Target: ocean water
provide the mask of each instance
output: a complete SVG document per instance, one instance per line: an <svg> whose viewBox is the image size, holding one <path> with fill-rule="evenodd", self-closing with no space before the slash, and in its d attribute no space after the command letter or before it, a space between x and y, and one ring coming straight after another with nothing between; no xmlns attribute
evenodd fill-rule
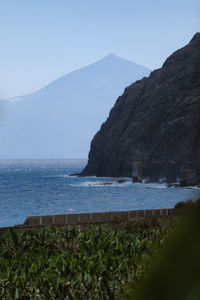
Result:
<svg viewBox="0 0 200 300"><path fill-rule="evenodd" d="M69 174L80 172L86 164L87 160L0 160L0 227L18 224L23 224L27 216L57 214L82 213L89 212L118 211L140 209L163 208L171 208L179 201L190 199L197 199L200 195L200 189L194 188L168 188L163 184L144 184L132 183L130 178L123 178L127 181L123 183L118 182L119 178L78 177L76 176L71 177Z"/></svg>

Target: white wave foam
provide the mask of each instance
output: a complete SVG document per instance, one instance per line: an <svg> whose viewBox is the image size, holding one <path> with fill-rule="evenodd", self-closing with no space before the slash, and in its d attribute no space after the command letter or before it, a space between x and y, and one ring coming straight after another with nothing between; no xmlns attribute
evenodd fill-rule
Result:
<svg viewBox="0 0 200 300"><path fill-rule="evenodd" d="M165 184L155 183L145 183L139 184L141 183L134 183L136 184L146 188L151 188L160 189L167 188L169 187Z"/></svg>
<svg viewBox="0 0 200 300"><path fill-rule="evenodd" d="M65 211L70 212L74 211L74 209L68 209Z"/></svg>
<svg viewBox="0 0 200 300"><path fill-rule="evenodd" d="M189 186L185 188L193 189L197 189L200 190L200 186Z"/></svg>
<svg viewBox="0 0 200 300"><path fill-rule="evenodd" d="M97 187L119 187L126 186L132 184L132 182L130 181L128 181L121 183L114 181L115 182L111 181L86 181L84 182L72 184L72 186L77 186L90 187L88 186Z"/></svg>

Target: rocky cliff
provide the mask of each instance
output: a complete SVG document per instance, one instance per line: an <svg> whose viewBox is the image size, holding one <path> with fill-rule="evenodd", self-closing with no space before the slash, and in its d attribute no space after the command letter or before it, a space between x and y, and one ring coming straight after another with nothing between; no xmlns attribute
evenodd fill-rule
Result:
<svg viewBox="0 0 200 300"><path fill-rule="evenodd" d="M192 162L200 171L200 33L196 33L189 44L175 52L166 60L161 68L152 72L149 77L138 81L126 88L122 96L119 97L111 111L106 122L102 124L101 128L94 137L91 143L91 148L88 163L81 175L112 176L131 176L132 162L142 160L149 176L153 173L153 169L150 164L154 161L159 161L162 165L162 175L165 175L168 163L175 160L180 168L186 162Z"/></svg>

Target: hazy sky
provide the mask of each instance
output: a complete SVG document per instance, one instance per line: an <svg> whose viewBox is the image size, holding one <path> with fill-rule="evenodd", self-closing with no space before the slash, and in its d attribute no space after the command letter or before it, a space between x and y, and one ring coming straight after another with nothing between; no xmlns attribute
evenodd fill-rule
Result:
<svg viewBox="0 0 200 300"><path fill-rule="evenodd" d="M152 69L159 68L167 57L175 50L185 45L200 28L200 9L199 0L171 0L165 1L155 0L57 0L0 0L0 40L1 44L0 51L0 98L25 94L38 89L57 78L67 73L96 61L112 52L122 57L146 66Z"/></svg>

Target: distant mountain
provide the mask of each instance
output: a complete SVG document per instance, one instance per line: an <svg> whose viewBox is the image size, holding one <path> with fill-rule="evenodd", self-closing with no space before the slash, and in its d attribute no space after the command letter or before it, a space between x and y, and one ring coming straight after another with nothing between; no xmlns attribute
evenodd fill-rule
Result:
<svg viewBox="0 0 200 300"><path fill-rule="evenodd" d="M153 175L154 169L151 163L155 161L159 162L163 165L160 171L164 177L166 175L170 162L176 161L180 168L189 162L193 163L199 173L200 180L200 33L196 33L189 44L173 53L165 62L161 68L152 72L149 77L136 82L126 88L122 96L119 97L111 111L108 119L101 127L100 131L96 134L91 143L91 147L88 164L82 174L86 175L109 176L131 176L132 166L133 161L143 161L149 176Z"/></svg>
<svg viewBox="0 0 200 300"><path fill-rule="evenodd" d="M88 66L64 76L58 79L36 92L25 96L10 98L11 102L4 105L4 111L3 118L0 119L0 158L86 158L89 151L90 142L94 134L99 128L102 122L105 121L112 106L117 96L122 93L126 86L135 81L149 75L150 70L147 68L121 58L112 53L104 58Z"/></svg>

